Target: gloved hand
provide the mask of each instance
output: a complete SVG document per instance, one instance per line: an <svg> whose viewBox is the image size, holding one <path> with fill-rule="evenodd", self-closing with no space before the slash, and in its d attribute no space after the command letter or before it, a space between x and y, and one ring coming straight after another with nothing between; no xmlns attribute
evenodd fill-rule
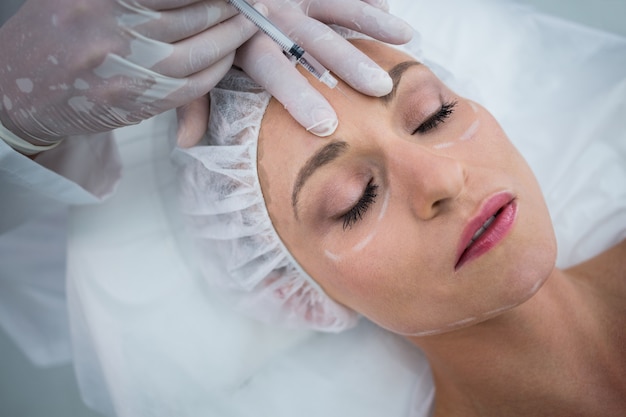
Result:
<svg viewBox="0 0 626 417"><path fill-rule="evenodd" d="M349 28L385 42L398 44L409 42L414 31L405 22L385 12L388 8L385 0L370 0L366 1L352 0L259 0L269 8L268 17L292 39L330 70L358 91L371 96L381 96L391 92L392 82L388 74L369 58L332 30L326 24L334 23ZM320 136L326 136L333 133L337 125L337 118L335 112L319 92L311 87L306 80L283 55L281 50L263 32L259 32L237 51L235 63L270 92L303 127Z"/></svg>
<svg viewBox="0 0 626 417"><path fill-rule="evenodd" d="M12 132L36 145L54 143L66 136L111 130L118 127L134 124L164 111L178 107L206 94L223 76L232 65L235 49L257 31L255 26L223 0L27 0L20 10L0 29L0 121Z"/></svg>
<svg viewBox="0 0 626 417"><path fill-rule="evenodd" d="M261 7L255 6L264 13L293 40L356 90L372 96L380 96L390 93L392 82L388 74L369 58L332 30L326 24L334 23L347 27L385 42L399 44L408 42L413 34L411 27L401 20L387 13L388 5L386 0L258 0L269 8L269 12ZM304 127L319 136L329 136L336 129L338 121L334 110L324 98L294 67L282 53L281 49L263 33L259 32L237 51L235 63L283 104L294 118ZM178 143L186 147L196 144L205 132L208 120L208 98L204 96L178 109L179 123Z"/></svg>
<svg viewBox="0 0 626 417"><path fill-rule="evenodd" d="M5 65L0 65L0 122L17 135L37 145L53 143L66 136L103 131L137 123L169 109L180 107L179 141L187 147L196 143L205 131L208 104L205 95L232 65L235 49L256 31L255 27L223 0L27 0L15 16L0 28L0 58ZM356 88L368 94L383 95L390 89L390 83L371 61L342 39L336 37L328 51L323 47L328 41L317 43L319 33L334 36L322 22L335 22L361 31L381 40L398 43L408 41L408 29L403 22L369 6L358 0L348 0L340 4L332 0L306 1L283 8L280 0L268 1L278 23L297 26L290 35L329 68ZM320 135L330 134L336 125L336 116L329 104L286 61L280 50L265 38L256 49L252 43L241 52L242 66L283 103L303 126ZM342 59L333 61L333 51L340 54ZM367 0L367 3L379 4L377 0Z"/></svg>

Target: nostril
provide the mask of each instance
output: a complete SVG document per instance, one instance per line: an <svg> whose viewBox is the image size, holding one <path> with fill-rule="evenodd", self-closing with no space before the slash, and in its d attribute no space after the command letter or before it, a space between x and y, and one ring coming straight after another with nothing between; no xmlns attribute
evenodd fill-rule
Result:
<svg viewBox="0 0 626 417"><path fill-rule="evenodd" d="M450 204L453 199L451 198L444 198L446 199L441 199L434 201L431 207L431 210L432 216L436 216L447 210Z"/></svg>

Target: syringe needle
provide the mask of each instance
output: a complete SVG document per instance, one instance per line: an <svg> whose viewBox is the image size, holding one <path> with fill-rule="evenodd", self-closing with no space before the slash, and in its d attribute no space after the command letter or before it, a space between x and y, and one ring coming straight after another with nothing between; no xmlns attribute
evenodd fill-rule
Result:
<svg viewBox="0 0 626 417"><path fill-rule="evenodd" d="M324 66L301 47L293 41L265 16L253 7L245 0L226 0L230 3L242 14L256 25L262 31L281 47L285 53L294 59L320 81L332 89L337 85L337 81Z"/></svg>

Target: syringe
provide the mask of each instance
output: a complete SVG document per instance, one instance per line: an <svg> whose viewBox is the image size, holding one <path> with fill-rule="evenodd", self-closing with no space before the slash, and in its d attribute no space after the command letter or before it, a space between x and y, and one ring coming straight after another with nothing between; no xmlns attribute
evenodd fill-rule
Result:
<svg viewBox="0 0 626 417"><path fill-rule="evenodd" d="M280 46L287 55L301 65L320 81L332 89L337 85L337 81L323 65L301 47L293 41L277 27L266 17L253 7L245 0L226 0L231 4L242 14L255 24L261 30Z"/></svg>

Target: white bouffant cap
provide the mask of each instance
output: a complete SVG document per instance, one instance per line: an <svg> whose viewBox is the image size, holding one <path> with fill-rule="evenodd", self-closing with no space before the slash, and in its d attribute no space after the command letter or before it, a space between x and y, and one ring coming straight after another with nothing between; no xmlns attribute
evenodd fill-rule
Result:
<svg viewBox="0 0 626 417"><path fill-rule="evenodd" d="M261 122L271 96L261 87L240 70L232 69L210 93L210 111L208 131L203 144L189 149L176 149L174 160L178 163L183 212L189 220L190 229L198 250L200 268L211 283L226 289L235 296L235 303L239 310L262 321L294 328L306 328L331 332L338 332L356 325L359 315L331 299L303 269L288 251L272 224L263 198L257 171L257 144ZM416 32L413 41L398 48L421 60L420 39ZM346 39L372 39L365 35L339 26L331 26Z"/></svg>
<svg viewBox="0 0 626 417"><path fill-rule="evenodd" d="M229 290L228 293L235 296L237 308L259 320L295 328L308 328L332 332L337 332L356 325L357 313L333 301L301 267L288 251L273 226L266 208L257 173L257 144L261 122L271 96L240 70L232 69L210 93L210 115L207 135L202 145L187 149L176 149L174 159L179 168L182 210L187 219L198 250L200 268L210 283Z"/></svg>

